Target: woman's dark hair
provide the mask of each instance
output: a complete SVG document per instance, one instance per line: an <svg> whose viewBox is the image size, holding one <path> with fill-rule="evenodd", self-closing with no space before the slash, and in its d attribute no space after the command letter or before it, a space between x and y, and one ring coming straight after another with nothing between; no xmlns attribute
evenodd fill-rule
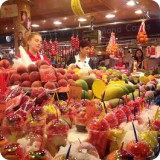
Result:
<svg viewBox="0 0 160 160"><path fill-rule="evenodd" d="M79 48L82 47L82 48L87 47L91 47L91 43L87 40L83 39L84 40L81 40L79 44Z"/></svg>
<svg viewBox="0 0 160 160"><path fill-rule="evenodd" d="M137 62L138 61L137 54L136 54L139 50L141 53L141 60L143 60L144 59L143 52L141 49L136 49L134 56L134 58Z"/></svg>

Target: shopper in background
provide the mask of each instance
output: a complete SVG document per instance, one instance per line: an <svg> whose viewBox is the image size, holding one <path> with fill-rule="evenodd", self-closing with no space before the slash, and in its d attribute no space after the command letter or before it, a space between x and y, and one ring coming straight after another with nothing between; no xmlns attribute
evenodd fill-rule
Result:
<svg viewBox="0 0 160 160"><path fill-rule="evenodd" d="M31 33L28 37L27 45L28 45L27 49L27 53L29 56L31 60L31 61L36 62L38 60L42 60L42 59L46 60L49 64L51 64L50 60L44 55L42 55L41 56L40 51L42 47L42 36L38 33ZM17 56L20 57L20 54Z"/></svg>
<svg viewBox="0 0 160 160"><path fill-rule="evenodd" d="M79 51L78 55L72 56L71 56L67 62L67 65L71 65L76 66L82 69L82 68L95 69L95 66L91 58L88 57L88 55L90 51L91 45L89 41L87 40L84 40L80 41L79 47Z"/></svg>
<svg viewBox="0 0 160 160"><path fill-rule="evenodd" d="M141 49L137 49L135 52L134 59L137 63L136 65L137 71L142 71L142 72L148 69L148 64L146 60L145 58L144 60L144 56L143 53Z"/></svg>

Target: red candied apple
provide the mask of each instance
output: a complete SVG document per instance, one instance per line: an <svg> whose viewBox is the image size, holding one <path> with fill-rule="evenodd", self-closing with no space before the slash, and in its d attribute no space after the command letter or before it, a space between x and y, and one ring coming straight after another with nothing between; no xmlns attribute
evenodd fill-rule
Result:
<svg viewBox="0 0 160 160"><path fill-rule="evenodd" d="M36 81L40 80L40 76L39 72L35 71L34 71L30 73L30 79L31 83L35 81Z"/></svg>
<svg viewBox="0 0 160 160"><path fill-rule="evenodd" d="M3 148L1 153L4 158L10 160L22 160L24 157L24 150L20 144L18 143L12 143L8 145Z"/></svg>
<svg viewBox="0 0 160 160"><path fill-rule="evenodd" d="M77 74L73 74L72 79L75 81L79 79L79 76Z"/></svg>
<svg viewBox="0 0 160 160"><path fill-rule="evenodd" d="M28 72L30 73L34 71L38 71L38 68L36 64L30 64L28 67Z"/></svg>
<svg viewBox="0 0 160 160"><path fill-rule="evenodd" d="M27 73L28 72L27 67L23 66L25 65L20 65L19 67L18 65L17 72L17 73L21 74L20 75L24 73Z"/></svg>
<svg viewBox="0 0 160 160"><path fill-rule="evenodd" d="M1 62L1 66L0 67L4 67L5 69L9 68L10 64L10 62L6 59L2 59Z"/></svg>
<svg viewBox="0 0 160 160"><path fill-rule="evenodd" d="M24 73L22 74L21 75L21 82L28 81L30 81L29 74L30 73Z"/></svg>
<svg viewBox="0 0 160 160"><path fill-rule="evenodd" d="M72 74L68 73L65 73L65 75L67 78L68 79L72 79L73 78Z"/></svg>
<svg viewBox="0 0 160 160"><path fill-rule="evenodd" d="M13 85L14 82L19 81L20 83L21 78L20 74L16 73L13 73L10 78L10 81Z"/></svg>
<svg viewBox="0 0 160 160"><path fill-rule="evenodd" d="M63 76L65 74L65 70L63 68L59 68L58 67L57 72L60 72Z"/></svg>
<svg viewBox="0 0 160 160"><path fill-rule="evenodd" d="M40 81L34 81L31 86L31 87L35 88L34 87L36 88L37 87L42 87L42 82Z"/></svg>
<svg viewBox="0 0 160 160"><path fill-rule="evenodd" d="M128 143L126 147L126 150L132 153L134 156L136 160L146 160L150 155L151 157L152 153L150 147L146 143L141 141L137 142L136 141L132 141Z"/></svg>
<svg viewBox="0 0 160 160"><path fill-rule="evenodd" d="M24 81L21 83L21 87L31 87L31 82L29 81Z"/></svg>
<svg viewBox="0 0 160 160"><path fill-rule="evenodd" d="M59 87L66 87L68 83L67 82L65 79L60 79L58 82Z"/></svg>
<svg viewBox="0 0 160 160"><path fill-rule="evenodd" d="M38 68L40 68L41 65L49 65L49 63L45 60L40 60L36 62Z"/></svg>
<svg viewBox="0 0 160 160"><path fill-rule="evenodd" d="M108 157L104 160L121 160L119 159L126 160L134 160L134 157L131 153L124 150L117 150L112 152L107 156Z"/></svg>

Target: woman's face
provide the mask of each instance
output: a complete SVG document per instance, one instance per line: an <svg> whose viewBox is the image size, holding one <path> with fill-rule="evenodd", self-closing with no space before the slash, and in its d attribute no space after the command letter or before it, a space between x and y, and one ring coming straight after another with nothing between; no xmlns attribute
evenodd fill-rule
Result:
<svg viewBox="0 0 160 160"><path fill-rule="evenodd" d="M136 57L139 58L143 57L142 56L142 55L141 51L137 51L136 53Z"/></svg>
<svg viewBox="0 0 160 160"><path fill-rule="evenodd" d="M27 17L26 13L23 13L22 16L22 20L25 20Z"/></svg>
<svg viewBox="0 0 160 160"><path fill-rule="evenodd" d="M87 56L88 55L90 51L90 47L88 46L87 46L83 48L81 46L80 49L80 53L85 56Z"/></svg>
<svg viewBox="0 0 160 160"><path fill-rule="evenodd" d="M28 41L29 49L35 52L39 52L39 51L42 47L42 37L38 35L35 35L32 39Z"/></svg>

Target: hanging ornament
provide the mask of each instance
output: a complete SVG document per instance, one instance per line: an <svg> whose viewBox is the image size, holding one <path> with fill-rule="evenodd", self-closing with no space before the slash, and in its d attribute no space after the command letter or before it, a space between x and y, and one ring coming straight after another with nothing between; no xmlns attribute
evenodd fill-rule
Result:
<svg viewBox="0 0 160 160"><path fill-rule="evenodd" d="M58 42L56 37L54 43L53 41L55 51L56 51L57 54L58 50Z"/></svg>
<svg viewBox="0 0 160 160"><path fill-rule="evenodd" d="M115 33L112 32L111 35L108 45L106 48L106 54L108 55L112 55L112 57L116 57L118 52L118 43L116 43Z"/></svg>
<svg viewBox="0 0 160 160"><path fill-rule="evenodd" d="M75 47L75 40L74 33L71 37L71 49L73 49L74 51Z"/></svg>
<svg viewBox="0 0 160 160"><path fill-rule="evenodd" d="M44 39L43 46L44 53L46 53L48 50L48 44L46 40L47 39Z"/></svg>
<svg viewBox="0 0 160 160"><path fill-rule="evenodd" d="M78 50L79 50L79 41L78 34L75 39L75 49Z"/></svg>
<svg viewBox="0 0 160 160"><path fill-rule="evenodd" d="M144 44L148 41L148 37L146 33L145 26L145 21L143 20L140 26L139 31L137 36L137 40L140 44Z"/></svg>
<svg viewBox="0 0 160 160"><path fill-rule="evenodd" d="M49 52L50 56L55 56L56 54L55 50L53 48L53 43L51 39L49 42Z"/></svg>

